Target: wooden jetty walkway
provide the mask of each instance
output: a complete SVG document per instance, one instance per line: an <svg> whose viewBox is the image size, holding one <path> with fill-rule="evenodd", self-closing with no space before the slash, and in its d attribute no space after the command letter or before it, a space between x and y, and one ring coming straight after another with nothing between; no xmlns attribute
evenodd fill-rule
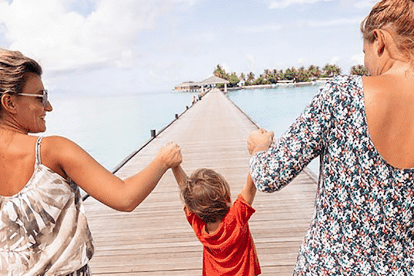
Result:
<svg viewBox="0 0 414 276"><path fill-rule="evenodd" d="M168 171L150 196L134 211L130 213L117 212L107 207L90 197L84 202L89 223L95 242L95 254L90 264L94 275L202 275L202 247L185 218L178 190L172 172ZM213 90L193 106L169 127L162 132L116 173L119 177L124 178L136 173L147 165L161 146L170 141L178 142L182 149L184 170L189 174L194 170L201 167L211 168L222 174L230 183L233 201L244 185L248 171L248 163L249 157L246 146L246 142L249 132L257 128L221 91ZM256 210L249 223L257 249L263 275L292 275L297 252L309 225L312 214L317 185L315 175L306 168L287 188L273 194L257 193L253 206Z"/></svg>

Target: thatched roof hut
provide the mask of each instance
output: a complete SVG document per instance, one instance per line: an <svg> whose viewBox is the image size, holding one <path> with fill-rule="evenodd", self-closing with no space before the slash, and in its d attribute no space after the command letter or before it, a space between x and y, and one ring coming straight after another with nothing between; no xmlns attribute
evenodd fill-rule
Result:
<svg viewBox="0 0 414 276"><path fill-rule="evenodd" d="M185 82L184 82L174 87L176 91L187 92L196 92L200 90L201 86L202 85L198 82L189 81Z"/></svg>
<svg viewBox="0 0 414 276"><path fill-rule="evenodd" d="M231 83L228 80L218 77L214 75L210 77L200 82L200 83L202 86L202 90L205 85L209 85L214 86L217 84L224 84L224 91L227 92L227 84Z"/></svg>

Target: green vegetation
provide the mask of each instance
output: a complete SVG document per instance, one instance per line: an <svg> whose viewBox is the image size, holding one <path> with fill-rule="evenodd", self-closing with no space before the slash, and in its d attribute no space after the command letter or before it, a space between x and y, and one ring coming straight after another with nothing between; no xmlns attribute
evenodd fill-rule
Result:
<svg viewBox="0 0 414 276"><path fill-rule="evenodd" d="M288 68L284 71L275 69L265 69L263 74L256 78L253 72L249 72L247 75L241 72L238 78L235 72L229 74L223 69L221 65L218 65L214 71L214 75L227 80L230 82L229 87L235 86L241 82L246 86L253 85L259 85L274 84L281 81L302 82L308 82L323 78L329 78L341 74L342 70L336 65L327 64L321 69L319 66L311 65L307 68L301 66L298 70L294 67ZM368 72L363 65L352 66L350 73L353 75L368 75Z"/></svg>
<svg viewBox="0 0 414 276"><path fill-rule="evenodd" d="M358 66L353 66L350 71L352 75L358 75L365 76L369 75L368 71L367 70L364 66L360 65L356 65Z"/></svg>
<svg viewBox="0 0 414 276"><path fill-rule="evenodd" d="M226 72L220 65L217 65L217 67L214 71L214 75L221 78L228 80L230 82L229 87L233 87L237 85L240 81L239 77L237 77L236 73L228 74ZM224 85L220 84L216 86L220 87L219 88ZM244 78L244 74L242 72L242 74Z"/></svg>

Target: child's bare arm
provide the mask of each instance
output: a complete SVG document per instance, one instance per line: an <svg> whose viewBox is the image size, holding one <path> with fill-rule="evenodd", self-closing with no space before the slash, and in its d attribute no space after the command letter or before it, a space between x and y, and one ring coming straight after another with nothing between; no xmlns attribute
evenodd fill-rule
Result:
<svg viewBox="0 0 414 276"><path fill-rule="evenodd" d="M173 173L178 185L181 187L181 186L183 182L187 177L186 173L184 171L180 165L172 168Z"/></svg>
<svg viewBox="0 0 414 276"><path fill-rule="evenodd" d="M252 205L254 198L256 194L256 187L249 173L248 175L246 184L244 188L241 192L241 194L246 202L250 205Z"/></svg>

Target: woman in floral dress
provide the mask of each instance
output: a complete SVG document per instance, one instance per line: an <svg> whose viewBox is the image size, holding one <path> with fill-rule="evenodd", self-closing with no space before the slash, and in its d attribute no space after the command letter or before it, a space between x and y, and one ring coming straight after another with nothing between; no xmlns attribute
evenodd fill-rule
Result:
<svg viewBox="0 0 414 276"><path fill-rule="evenodd" d="M252 155L250 162L251 174L258 189L265 192L273 192L285 187L313 159L320 156L321 166L314 215L298 255L294 275L414 275L414 98L414 0L385 0L376 4L361 25L364 42L365 65L372 76L339 76L325 84L309 105L291 126L285 134L273 142L273 134L261 129L250 134L248 148Z"/></svg>

